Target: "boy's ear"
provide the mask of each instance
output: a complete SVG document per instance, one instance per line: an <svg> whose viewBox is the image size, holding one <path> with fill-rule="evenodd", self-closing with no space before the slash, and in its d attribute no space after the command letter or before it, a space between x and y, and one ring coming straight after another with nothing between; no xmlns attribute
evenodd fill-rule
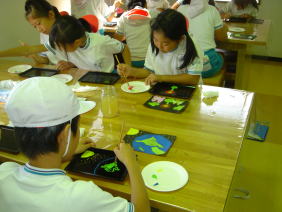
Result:
<svg viewBox="0 0 282 212"><path fill-rule="evenodd" d="M67 124L59 134L57 138L57 140L59 148L59 152L61 152L65 151L65 146L67 141L70 128L70 124Z"/></svg>

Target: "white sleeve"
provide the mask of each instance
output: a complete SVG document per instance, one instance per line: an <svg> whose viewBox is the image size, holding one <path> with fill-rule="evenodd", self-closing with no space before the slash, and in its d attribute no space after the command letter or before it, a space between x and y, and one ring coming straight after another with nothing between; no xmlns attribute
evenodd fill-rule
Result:
<svg viewBox="0 0 282 212"><path fill-rule="evenodd" d="M65 199L69 199L69 208L68 212L72 212L83 211L92 212L96 211L103 212L113 211L120 212L134 212L134 205L123 198L119 197L114 197L109 193L101 189L96 185L92 182L80 181L75 181L72 187L71 192Z"/></svg>
<svg viewBox="0 0 282 212"><path fill-rule="evenodd" d="M122 52L124 48L124 44L121 42L115 39L110 37L107 34L106 36L102 36L104 37L103 40L103 45L102 47L106 53L112 54L116 54Z"/></svg>
<svg viewBox="0 0 282 212"><path fill-rule="evenodd" d="M208 6L208 1L206 0L191 0L190 4L188 8L188 13L191 19L192 18L193 18L197 16L206 10Z"/></svg>
<svg viewBox="0 0 282 212"><path fill-rule="evenodd" d="M216 8L214 6L212 12L212 17L214 29L215 30L219 29L223 27L223 20L221 18L220 14Z"/></svg>
<svg viewBox="0 0 282 212"><path fill-rule="evenodd" d="M155 72L153 62L153 58L154 56L152 50L151 44L149 44L149 46L147 50L145 61L144 68L152 72Z"/></svg>
<svg viewBox="0 0 282 212"><path fill-rule="evenodd" d="M125 34L124 27L125 29L124 25L125 25L124 19L124 15L123 13L119 20L117 24L117 33L123 35Z"/></svg>
<svg viewBox="0 0 282 212"><path fill-rule="evenodd" d="M187 73L193 75L201 75L202 70L203 72L203 67L204 53L198 44L193 37L194 36L190 36L193 42L197 52L198 56L199 57L196 57L190 65L188 65L187 69Z"/></svg>

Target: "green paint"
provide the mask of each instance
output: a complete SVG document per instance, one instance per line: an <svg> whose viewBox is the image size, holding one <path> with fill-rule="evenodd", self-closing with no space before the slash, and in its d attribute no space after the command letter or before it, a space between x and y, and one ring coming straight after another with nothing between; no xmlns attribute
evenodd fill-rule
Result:
<svg viewBox="0 0 282 212"><path fill-rule="evenodd" d="M171 90L173 91L177 89L179 87L177 86L171 86Z"/></svg>
<svg viewBox="0 0 282 212"><path fill-rule="evenodd" d="M166 152L162 150L157 147L153 147L151 148L152 152L153 152L157 155L160 155L165 153Z"/></svg>
<svg viewBox="0 0 282 212"><path fill-rule="evenodd" d="M161 148L165 148L160 144L158 143L156 138L154 137L152 137L147 139L141 140L136 140L136 142L141 142L148 146L156 146Z"/></svg>
<svg viewBox="0 0 282 212"><path fill-rule="evenodd" d="M127 135L135 135L139 133L139 130L134 128L130 128L127 133Z"/></svg>
<svg viewBox="0 0 282 212"><path fill-rule="evenodd" d="M138 149L144 152L145 151L144 148L140 147L138 147Z"/></svg>
<svg viewBox="0 0 282 212"><path fill-rule="evenodd" d="M117 164L117 162L111 162L113 163L105 164L102 166L100 167L102 168L107 172L115 172L120 170Z"/></svg>
<svg viewBox="0 0 282 212"><path fill-rule="evenodd" d="M185 106L180 106L182 105L174 107L173 106L173 110L177 110L178 111L182 110L184 107Z"/></svg>
<svg viewBox="0 0 282 212"><path fill-rule="evenodd" d="M157 179L158 178L157 175L153 174L152 177L153 179Z"/></svg>
<svg viewBox="0 0 282 212"><path fill-rule="evenodd" d="M175 100L175 104L179 105L183 103L183 101L179 100Z"/></svg>
<svg viewBox="0 0 282 212"><path fill-rule="evenodd" d="M159 106L161 104L157 102L149 102L148 104L151 106L156 107L154 106Z"/></svg>
<svg viewBox="0 0 282 212"><path fill-rule="evenodd" d="M81 156L81 158L87 158L93 156L95 153L92 151L86 150Z"/></svg>

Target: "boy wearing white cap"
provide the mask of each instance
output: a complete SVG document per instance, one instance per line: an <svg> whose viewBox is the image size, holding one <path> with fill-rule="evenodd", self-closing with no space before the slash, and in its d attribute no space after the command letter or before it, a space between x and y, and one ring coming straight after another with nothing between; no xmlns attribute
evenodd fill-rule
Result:
<svg viewBox="0 0 282 212"><path fill-rule="evenodd" d="M22 152L29 158L29 162L22 166L13 162L7 162L0 165L0 211L19 212L46 212L58 212L97 211L101 212L116 211L149 211L150 207L143 180L141 176L135 156L130 146L127 144L122 143L114 150L119 160L123 162L127 168L129 175L132 189L131 202L119 197L114 197L110 194L102 190L91 181L88 182L79 180L74 182L60 168L63 161L70 160L73 154L81 152L91 146L91 144L85 143L78 147L79 133L79 102L71 90L64 84L54 78L42 77L35 77L23 81L15 86L11 93L5 106L7 113L15 128Z"/></svg>

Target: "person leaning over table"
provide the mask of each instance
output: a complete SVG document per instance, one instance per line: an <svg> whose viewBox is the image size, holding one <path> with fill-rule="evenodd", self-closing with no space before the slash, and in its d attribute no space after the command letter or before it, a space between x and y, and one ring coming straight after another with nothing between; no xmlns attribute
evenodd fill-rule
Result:
<svg viewBox="0 0 282 212"><path fill-rule="evenodd" d="M69 16L62 16L55 21L49 34L49 42L47 42L43 45L29 46L22 46L11 49L0 51L0 57L17 56L24 56L36 53L43 52L47 50L55 57L59 60L62 60L70 62L80 69L110 73L115 72L113 55L118 53L129 54L129 51L126 45L119 41L108 36L104 36L97 33L88 33L80 22L75 17ZM125 62L128 64L131 62L127 61Z"/></svg>
<svg viewBox="0 0 282 212"><path fill-rule="evenodd" d="M61 168L63 162L71 160L74 154L82 152L92 145L93 147L93 142L79 142L80 133L79 130L79 103L77 98L68 86L53 78L47 77L33 77L18 83L12 91L6 103L5 108L9 118L15 127L15 132L20 144L20 148L23 154L27 155L28 161L25 165L21 165L14 162L6 162L0 165L0 211L11 212L51 212L79 212L77 211L98 212L146 212L150 211L149 202L144 184L135 155L129 144L121 143L114 149L114 151L119 160L126 166L129 174L131 189L131 203L120 197L114 197L109 193L101 189L91 181L81 181L83 180L72 181Z"/></svg>

